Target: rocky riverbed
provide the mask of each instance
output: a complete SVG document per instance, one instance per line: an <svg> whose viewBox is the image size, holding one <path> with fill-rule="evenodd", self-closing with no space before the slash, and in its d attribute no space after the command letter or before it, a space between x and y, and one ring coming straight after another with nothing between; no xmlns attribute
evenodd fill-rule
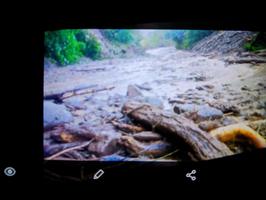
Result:
<svg viewBox="0 0 266 200"><path fill-rule="evenodd" d="M44 71L44 96L74 90L78 88L87 88L89 92L80 93L63 99L61 103L48 99L44 99L44 156L49 159L76 160L100 160L107 161L136 160L153 160L166 161L193 160L189 150L183 148L178 142L137 124L122 113L121 110L125 102L132 99L158 107L163 110L174 112L178 115L182 115L191 120L202 130L208 132L217 128L232 124L245 123L255 130L266 139L265 121L266 115L266 64L247 63L243 64L236 64L225 62L228 57L232 58L236 54L224 55L201 55L195 52L177 50L173 47L165 47L146 51L145 55L128 58L120 58L97 61L89 61L81 65L75 65L62 68L49 68ZM80 145L88 141L92 141L85 146L60 154L63 150ZM227 145L236 153L246 151L245 148ZM125 124L133 126L125 130Z"/></svg>

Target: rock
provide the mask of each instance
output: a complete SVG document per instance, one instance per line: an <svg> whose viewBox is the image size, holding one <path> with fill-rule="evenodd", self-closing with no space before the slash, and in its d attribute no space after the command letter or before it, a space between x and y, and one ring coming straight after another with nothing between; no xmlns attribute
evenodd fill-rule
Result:
<svg viewBox="0 0 266 200"><path fill-rule="evenodd" d="M196 72L192 72L188 75L190 76L186 78L187 80L202 81L206 81L207 79L207 78L204 74Z"/></svg>
<svg viewBox="0 0 266 200"><path fill-rule="evenodd" d="M205 84L207 85L202 86L208 89L213 89L214 87L214 85L209 84Z"/></svg>
<svg viewBox="0 0 266 200"><path fill-rule="evenodd" d="M248 91L250 91L250 88L245 85L242 87L241 86L241 90Z"/></svg>
<svg viewBox="0 0 266 200"><path fill-rule="evenodd" d="M266 111L266 101L262 101L258 102L258 103L256 108L259 109L265 109Z"/></svg>
<svg viewBox="0 0 266 200"><path fill-rule="evenodd" d="M208 132L212 130L221 126L219 123L220 122L214 121L204 121L199 123L199 128L201 128L203 130Z"/></svg>
<svg viewBox="0 0 266 200"><path fill-rule="evenodd" d="M199 90L212 89L214 88L214 86L209 84L208 84L201 86L197 86L196 89Z"/></svg>
<svg viewBox="0 0 266 200"><path fill-rule="evenodd" d="M213 93L213 98L216 99L221 99L223 96L223 94L219 92L218 92L214 94Z"/></svg>
<svg viewBox="0 0 266 200"><path fill-rule="evenodd" d="M87 108L84 104L83 101L77 98L69 98L65 100L64 99L64 104L71 109L75 109L74 110L78 109L85 110Z"/></svg>
<svg viewBox="0 0 266 200"><path fill-rule="evenodd" d="M197 112L199 108L199 106L195 104L178 104L174 106L174 112L178 114L180 114L184 112Z"/></svg>
<svg viewBox="0 0 266 200"><path fill-rule="evenodd" d="M168 99L168 102L171 104L177 103L178 104L185 104L186 103L185 100L181 99Z"/></svg>
<svg viewBox="0 0 266 200"><path fill-rule="evenodd" d="M195 81L204 81L208 79L204 76L197 76L193 79L195 79Z"/></svg>
<svg viewBox="0 0 266 200"><path fill-rule="evenodd" d="M262 83L260 81L257 85L262 87L266 86Z"/></svg>
<svg viewBox="0 0 266 200"><path fill-rule="evenodd" d="M224 126L228 126L229 125L238 123L238 122L235 118L231 117L224 117L221 121L222 125Z"/></svg>
<svg viewBox="0 0 266 200"><path fill-rule="evenodd" d="M72 111L73 116L79 117L83 117L86 113L86 111L84 110L74 110L76 111Z"/></svg>
<svg viewBox="0 0 266 200"><path fill-rule="evenodd" d="M232 112L236 114L239 114L240 110L239 107L238 107L235 105L231 104L231 103L218 100L216 101L215 101L208 103L210 106L216 108L220 110L224 113L227 113Z"/></svg>
<svg viewBox="0 0 266 200"><path fill-rule="evenodd" d="M222 87L228 87L232 84L226 83L228 84L222 84Z"/></svg>
<svg viewBox="0 0 266 200"><path fill-rule="evenodd" d="M143 102L144 102L149 104L163 109L164 105L163 107L163 102L157 97L144 97Z"/></svg>
<svg viewBox="0 0 266 200"><path fill-rule="evenodd" d="M50 101L44 101L44 109L43 122L44 128L46 128L54 126L61 125L65 123L68 123L73 121L73 117L69 111L68 111L64 105L59 105L54 103Z"/></svg>
<svg viewBox="0 0 266 200"><path fill-rule="evenodd" d="M159 134L154 132L148 131L142 131L144 132L140 132L133 135L133 138L140 141L154 141L162 139L162 136Z"/></svg>
<svg viewBox="0 0 266 200"><path fill-rule="evenodd" d="M193 113L196 115L192 117L194 118L193 119L198 121L198 120L202 121L203 120L215 119L220 118L223 116L223 112L206 104L205 105L189 104L179 104L174 107L174 112L177 112L175 113L180 114L184 112Z"/></svg>
<svg viewBox="0 0 266 200"><path fill-rule="evenodd" d="M127 96L130 98L136 97L143 96L141 92L136 86L132 85L128 85L127 92Z"/></svg>
<svg viewBox="0 0 266 200"><path fill-rule="evenodd" d="M205 89L201 86L197 86L196 89L199 90L203 90Z"/></svg>
<svg viewBox="0 0 266 200"><path fill-rule="evenodd" d="M199 120L204 120L208 119L211 120L221 118L223 116L223 112L215 108L211 107L208 105L202 105L204 106L200 106L198 111L197 113Z"/></svg>

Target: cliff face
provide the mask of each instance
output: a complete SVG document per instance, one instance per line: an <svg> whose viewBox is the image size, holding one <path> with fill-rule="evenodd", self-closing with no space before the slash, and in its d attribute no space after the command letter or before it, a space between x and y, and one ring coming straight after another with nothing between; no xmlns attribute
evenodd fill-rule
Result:
<svg viewBox="0 0 266 200"><path fill-rule="evenodd" d="M192 49L192 51L201 52L199 53L206 54L212 53L223 54L227 54L233 52L240 51L244 51L243 47L245 43L251 40L257 33L248 31L218 31L220 32L215 32L209 36L205 38L196 44Z"/></svg>

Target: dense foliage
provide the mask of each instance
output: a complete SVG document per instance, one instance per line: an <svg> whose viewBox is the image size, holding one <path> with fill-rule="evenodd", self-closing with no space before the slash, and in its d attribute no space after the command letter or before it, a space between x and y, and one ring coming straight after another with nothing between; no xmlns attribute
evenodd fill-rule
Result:
<svg viewBox="0 0 266 200"><path fill-rule="evenodd" d="M63 65L70 64L76 62L82 55L82 49L84 48L84 44L81 42L77 41L75 35L77 32L77 30L61 30L59 31L45 32L45 39L44 43L45 51L45 56L46 56L57 62L58 64Z"/></svg>
<svg viewBox="0 0 266 200"><path fill-rule="evenodd" d="M45 52L45 56L51 59L57 63L62 66L74 63L79 60L80 57L85 56L89 57L93 59L98 59L100 56L101 49L99 44L95 37L91 36L87 36L85 32L80 30L60 30L58 31L51 31L45 32L45 38L44 42Z"/></svg>
<svg viewBox="0 0 266 200"><path fill-rule="evenodd" d="M259 32L251 41L247 42L244 46L245 49L249 51L257 51L262 49L266 49L266 32Z"/></svg>
<svg viewBox="0 0 266 200"><path fill-rule="evenodd" d="M123 49L126 48L136 51L136 49L146 49L167 46L175 44L177 49L190 49L196 43L213 32L214 31L198 30L144 30L136 31L128 29L104 29L100 31L103 38L107 39L112 45L110 46L122 48L124 53L128 51ZM85 56L95 60L100 59L105 47L100 38L89 30L83 30L78 29L74 30L67 30L51 31L45 32L45 39L44 43L45 51L45 56L56 62L58 64L62 66L77 62L81 57ZM255 43L245 45L250 49L257 48Z"/></svg>
<svg viewBox="0 0 266 200"><path fill-rule="evenodd" d="M105 29L107 30L102 30L102 33L106 39L107 38L110 41L115 43L119 43L128 44L132 42L133 40L133 34L131 30L125 29Z"/></svg>
<svg viewBox="0 0 266 200"><path fill-rule="evenodd" d="M89 57L93 59L93 60L98 59L101 57L101 46L96 37L91 34L88 32L84 30L80 30L76 35L77 40L83 43L84 45L84 47L82 49L82 53L87 57Z"/></svg>

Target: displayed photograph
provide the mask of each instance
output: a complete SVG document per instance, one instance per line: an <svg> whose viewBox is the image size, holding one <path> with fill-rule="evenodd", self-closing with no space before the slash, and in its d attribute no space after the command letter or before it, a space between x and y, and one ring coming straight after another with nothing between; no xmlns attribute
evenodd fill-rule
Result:
<svg viewBox="0 0 266 200"><path fill-rule="evenodd" d="M44 160L85 161L99 161L106 162L112 161L179 162L211 160L266 148L266 32L259 32L240 30L206 30L156 29L64 29L60 30L51 30L44 32L43 101L43 144Z"/></svg>

